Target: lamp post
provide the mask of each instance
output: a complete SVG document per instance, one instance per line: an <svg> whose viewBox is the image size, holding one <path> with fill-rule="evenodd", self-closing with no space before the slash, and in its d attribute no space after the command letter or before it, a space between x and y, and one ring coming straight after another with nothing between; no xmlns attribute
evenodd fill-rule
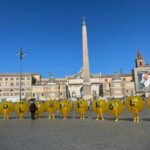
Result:
<svg viewBox="0 0 150 150"><path fill-rule="evenodd" d="M20 62L20 92L19 97L20 103L22 98L21 95L22 97L21 89L22 91L22 81L21 83L22 77L22 61L24 56L26 55L22 49L20 49L17 53L16 55L19 56Z"/></svg>
<svg viewBox="0 0 150 150"><path fill-rule="evenodd" d="M50 77L50 100L51 98L51 91L52 93L51 88L52 81L53 75L51 71L49 75Z"/></svg>

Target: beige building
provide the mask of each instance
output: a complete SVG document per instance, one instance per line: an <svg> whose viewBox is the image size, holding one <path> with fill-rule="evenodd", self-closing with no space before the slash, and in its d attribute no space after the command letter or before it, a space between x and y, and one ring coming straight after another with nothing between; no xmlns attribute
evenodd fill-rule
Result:
<svg viewBox="0 0 150 150"><path fill-rule="evenodd" d="M31 97L32 93L32 85L34 85L40 78L40 76L36 74L22 74L21 83L20 80L20 74L0 74L0 98L3 99L14 100L15 102L18 98L19 100L20 92L20 85L21 87L21 96L24 100L24 98L28 98Z"/></svg>
<svg viewBox="0 0 150 150"><path fill-rule="evenodd" d="M70 76L63 78L53 78L51 75L50 78L42 78L41 75L32 73L22 74L22 76L20 79L20 74L0 74L0 100L5 99L9 100L16 101L20 99L20 94L22 99L27 99L34 98L38 100L59 99L70 99L74 100L78 98L93 99L102 97L107 99L111 97L120 98L127 96L139 94L145 94L146 91L146 96L148 96L150 91L149 87L144 88L144 90L139 90L139 83L135 82L137 80L141 80L141 88L143 84L142 81L143 74L144 69L148 67L140 53L139 51L135 60L136 67L131 74L121 74L123 73L110 75L96 74L90 74L89 63L88 49L87 34L87 30L85 21L83 21L82 32L83 57L83 68L80 72L75 75ZM140 68L142 71L139 78L137 76L137 70Z"/></svg>
<svg viewBox="0 0 150 150"><path fill-rule="evenodd" d="M22 74L22 78L20 82L20 74L0 74L0 100L5 99L15 101L19 100L20 92L20 84L21 82L21 95L22 99L26 99L35 98L38 100L59 99L64 99L68 98L70 99L81 98L84 96L83 89L83 80L84 79L79 76L80 74L74 76L63 78L49 78L51 79L45 78L44 79L38 74ZM111 97L121 97L131 95L135 95L135 88L134 83L132 80L132 76L130 75L120 75L116 74L116 75L109 76L105 75L91 75L90 79L91 87L91 93L90 91L91 98L106 97L104 98Z"/></svg>

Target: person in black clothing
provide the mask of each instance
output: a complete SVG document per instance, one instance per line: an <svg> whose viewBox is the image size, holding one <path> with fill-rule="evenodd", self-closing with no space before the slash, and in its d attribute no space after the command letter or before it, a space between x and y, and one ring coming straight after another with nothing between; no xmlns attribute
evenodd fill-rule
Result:
<svg viewBox="0 0 150 150"><path fill-rule="evenodd" d="M35 118L35 113L37 109L36 105L33 101L30 106L31 118L33 121Z"/></svg>

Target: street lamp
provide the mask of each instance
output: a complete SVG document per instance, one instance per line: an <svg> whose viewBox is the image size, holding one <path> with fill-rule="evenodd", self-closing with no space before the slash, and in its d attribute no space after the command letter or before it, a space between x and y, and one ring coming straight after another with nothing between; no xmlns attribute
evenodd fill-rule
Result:
<svg viewBox="0 0 150 150"><path fill-rule="evenodd" d="M49 75L50 77L50 81L49 79L50 83L50 100L51 98L51 87L53 75L51 71Z"/></svg>
<svg viewBox="0 0 150 150"><path fill-rule="evenodd" d="M27 55L23 52L22 47L17 53L16 55L19 56L20 62L20 90L19 99L21 102L22 96L21 98L22 94L21 96L22 92L21 94L22 86L22 81L21 83L22 77L22 60L25 55Z"/></svg>

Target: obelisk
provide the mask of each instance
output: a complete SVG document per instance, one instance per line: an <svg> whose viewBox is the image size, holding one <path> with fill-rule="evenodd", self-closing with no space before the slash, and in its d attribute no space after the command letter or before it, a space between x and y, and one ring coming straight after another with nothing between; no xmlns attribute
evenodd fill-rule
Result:
<svg viewBox="0 0 150 150"><path fill-rule="evenodd" d="M83 70L82 74L83 78L83 98L87 100L90 98L91 98L91 89L90 78L89 63L88 48L87 34L87 30L86 26L85 19L83 19L82 32L82 39L83 55Z"/></svg>

